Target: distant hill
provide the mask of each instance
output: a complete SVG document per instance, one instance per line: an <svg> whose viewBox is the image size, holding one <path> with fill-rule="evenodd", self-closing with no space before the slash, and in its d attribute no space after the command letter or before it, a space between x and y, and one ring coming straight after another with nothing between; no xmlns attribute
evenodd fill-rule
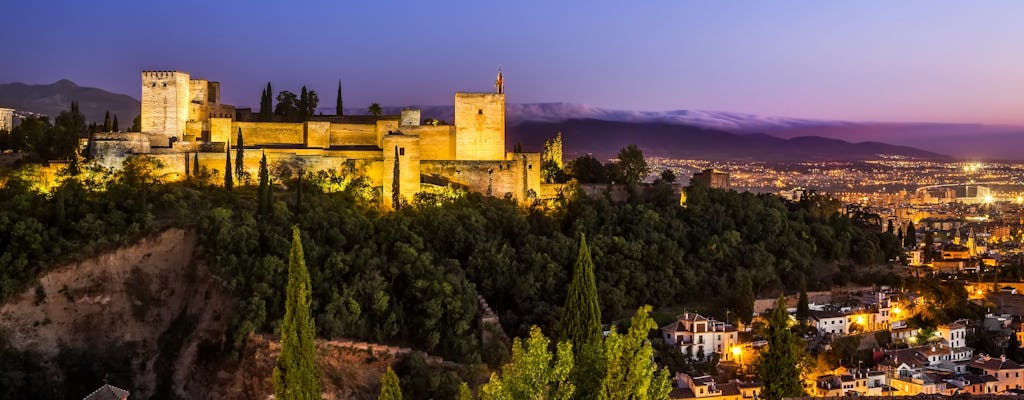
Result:
<svg viewBox="0 0 1024 400"><path fill-rule="evenodd" d="M865 142L853 143L841 140L814 136L807 136L785 139L763 134L737 134L719 130L675 123L657 122L624 122L593 119L570 119L559 122L525 121L508 127L506 143L522 143L526 151L538 151L540 144L556 132L562 131L567 157L590 153L600 157L612 157L619 148L636 143L647 155L722 160L740 160L744 159L772 161L795 160L854 160L873 159L881 155L898 155L922 159L943 159L947 156L910 147L890 145L878 142Z"/></svg>
<svg viewBox="0 0 1024 400"><path fill-rule="evenodd" d="M51 120L62 111L69 110L71 101L77 101L81 111L90 122L102 123L106 110L110 111L112 117L116 114L121 128L126 129L131 126L132 121L140 112L140 101L128 95L113 93L97 88L79 86L70 80L63 79L51 84L41 85L29 85L21 83L0 84L0 107L13 108L19 111L26 111L49 116Z"/></svg>

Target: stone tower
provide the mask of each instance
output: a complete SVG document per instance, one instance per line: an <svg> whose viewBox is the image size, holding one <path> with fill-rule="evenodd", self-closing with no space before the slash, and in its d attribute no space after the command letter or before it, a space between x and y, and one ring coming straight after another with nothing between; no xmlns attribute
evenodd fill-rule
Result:
<svg viewBox="0 0 1024 400"><path fill-rule="evenodd" d="M454 114L456 129L455 160L503 160L505 156L505 93L456 93Z"/></svg>
<svg viewBox="0 0 1024 400"><path fill-rule="evenodd" d="M189 115L190 87L190 77L187 73L176 71L142 71L141 129L143 133L164 135L174 138L180 138L184 135Z"/></svg>

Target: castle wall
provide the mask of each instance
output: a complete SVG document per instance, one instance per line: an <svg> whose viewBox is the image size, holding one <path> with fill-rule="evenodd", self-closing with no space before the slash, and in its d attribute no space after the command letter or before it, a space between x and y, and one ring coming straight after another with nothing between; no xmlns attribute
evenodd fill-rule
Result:
<svg viewBox="0 0 1024 400"><path fill-rule="evenodd" d="M399 131L399 120L388 120L380 119L375 122L377 141L378 146L383 147L383 139L388 133L395 132Z"/></svg>
<svg viewBox="0 0 1024 400"><path fill-rule="evenodd" d="M0 131L10 132L13 128L13 115L14 109L8 108L0 108Z"/></svg>
<svg viewBox="0 0 1024 400"><path fill-rule="evenodd" d="M315 148L326 149L330 147L330 123L328 122L307 121L304 126L305 133L304 142L305 147L310 148Z"/></svg>
<svg viewBox="0 0 1024 400"><path fill-rule="evenodd" d="M379 146L377 134L377 129L376 124L353 124L331 123L329 134L330 146Z"/></svg>
<svg viewBox="0 0 1024 400"><path fill-rule="evenodd" d="M238 129L242 131L245 146L274 145L288 145L303 146L306 140L305 135L304 123L253 122L234 122L230 131L233 135L237 135ZM230 141L235 142L235 136L230 136ZM219 140L212 140L216 142Z"/></svg>
<svg viewBox="0 0 1024 400"><path fill-rule="evenodd" d="M501 160L505 158L505 101L504 94L490 93L456 93L454 111L456 131L455 160Z"/></svg>
<svg viewBox="0 0 1024 400"><path fill-rule="evenodd" d="M442 126L421 125L417 126L402 126L402 133L420 136L421 159L426 160L449 160L454 159L455 151L455 128L452 126Z"/></svg>
<svg viewBox="0 0 1024 400"><path fill-rule="evenodd" d="M382 201L386 207L394 207L393 200L393 183L397 179L399 183L399 195L407 202L411 202L415 194L420 191L421 174L420 147L420 140L417 136L397 134L393 134L383 137L383 177L382 181L383 191ZM398 171L395 170L395 162L397 156L398 162Z"/></svg>
<svg viewBox="0 0 1024 400"><path fill-rule="evenodd" d="M141 126L143 133L152 133L163 134L173 137L179 137L185 133L189 107L189 74L176 71L143 71L142 76Z"/></svg>
<svg viewBox="0 0 1024 400"><path fill-rule="evenodd" d="M446 181L465 186L470 190L497 197L502 197L509 194L519 201L523 201L526 196L522 183L522 173L519 162L513 161L483 161L449 160L442 161L434 160L424 160L420 162L421 172L425 179L436 181Z"/></svg>

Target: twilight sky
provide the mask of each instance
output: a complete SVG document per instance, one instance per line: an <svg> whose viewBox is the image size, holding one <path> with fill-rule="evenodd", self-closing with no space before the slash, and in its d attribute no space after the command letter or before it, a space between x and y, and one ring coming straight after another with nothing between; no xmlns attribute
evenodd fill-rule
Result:
<svg viewBox="0 0 1024 400"><path fill-rule="evenodd" d="M179 69L205 79L222 81L223 101L242 106L256 105L265 82L271 80L276 90L298 90L303 83L320 93L321 106L334 104L337 80L342 81L347 107L363 107L374 101L387 105L450 104L455 91L490 90L498 64L504 66L508 102L573 102L611 108L639 110L703 109L798 117L875 121L967 122L1024 125L1024 0L796 1L532 1L273 1L71 1L31 0L5 3L0 32L5 49L0 66L0 82L50 83L61 78L138 97L141 69Z"/></svg>

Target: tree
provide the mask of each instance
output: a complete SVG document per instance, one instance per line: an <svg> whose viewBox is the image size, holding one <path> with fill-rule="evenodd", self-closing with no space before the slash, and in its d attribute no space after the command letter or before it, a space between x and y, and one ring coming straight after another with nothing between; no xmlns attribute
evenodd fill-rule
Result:
<svg viewBox="0 0 1024 400"><path fill-rule="evenodd" d="M894 225L892 220L890 219L887 224L886 232L890 234L891 235L895 234Z"/></svg>
<svg viewBox="0 0 1024 400"><path fill-rule="evenodd" d="M557 345L556 354L552 354L549 349L550 342L537 327L533 326L525 343L519 338L514 339L512 349L512 361L503 366L500 374L492 373L488 382L480 389L479 400L531 400L535 399L566 400L572 398L575 388L569 377L574 363L571 344L563 341Z"/></svg>
<svg viewBox="0 0 1024 400"><path fill-rule="evenodd" d="M923 248L924 258L923 256L925 262L930 262L932 259L932 254L934 250L934 233L931 231L926 231L923 238L924 242ZM916 242L916 238L914 241Z"/></svg>
<svg viewBox="0 0 1024 400"><path fill-rule="evenodd" d="M345 114L345 109L344 105L345 105L341 100L341 81L338 81L338 98L337 102L334 107L335 107L335 113L337 113L339 117L344 116Z"/></svg>
<svg viewBox="0 0 1024 400"><path fill-rule="evenodd" d="M265 122L272 121L274 113L273 94L272 88L270 82L268 82L266 87L263 92L261 99L260 106L260 119Z"/></svg>
<svg viewBox="0 0 1024 400"><path fill-rule="evenodd" d="M200 172L200 170L199 155L198 150L194 153L193 162L193 166L192 171L193 175L198 175Z"/></svg>
<svg viewBox="0 0 1024 400"><path fill-rule="evenodd" d="M661 174L661 179L666 182L670 183L674 183L677 179L676 175L673 171L669 169L665 169Z"/></svg>
<svg viewBox="0 0 1024 400"><path fill-rule="evenodd" d="M190 161L190 153L185 152L185 164L184 162L185 170L185 175L188 176L190 175L190 166L191 162Z"/></svg>
<svg viewBox="0 0 1024 400"><path fill-rule="evenodd" d="M141 115L139 115L134 118L132 122L132 125L130 129L131 132L141 132Z"/></svg>
<svg viewBox="0 0 1024 400"><path fill-rule="evenodd" d="M1015 331L1009 335L1009 339L1006 347L1004 353L1007 358L1015 362L1020 362L1024 361L1024 352L1021 348L1021 343L1017 336L1017 332Z"/></svg>
<svg viewBox="0 0 1024 400"><path fill-rule="evenodd" d="M645 161L643 153L634 143L619 151L618 158L619 160L617 164L619 172L624 184L631 185L635 185L643 181L650 172L650 167Z"/></svg>
<svg viewBox="0 0 1024 400"><path fill-rule="evenodd" d="M766 336L767 342L767 350L763 350L758 361L757 368L761 379L764 383L761 396L770 400L777 400L787 397L798 397L804 395L800 380L800 372L797 365L799 361L798 350L795 336L789 328L789 319L786 309L784 297L780 296L774 308L770 312Z"/></svg>
<svg viewBox="0 0 1024 400"><path fill-rule="evenodd" d="M381 390L378 397L378 400L402 400L402 395L399 383L399 378L389 365L381 378Z"/></svg>
<svg viewBox="0 0 1024 400"><path fill-rule="evenodd" d="M118 118L116 114L113 116L112 127L112 131L114 132L118 132L120 131L119 128Z"/></svg>
<svg viewBox="0 0 1024 400"><path fill-rule="evenodd" d="M574 177L581 183L607 183L609 180L606 169L599 160L589 155L585 155L576 158L568 164L567 168L570 174Z"/></svg>
<svg viewBox="0 0 1024 400"><path fill-rule="evenodd" d="M809 319L810 315L809 305L806 287L806 282L801 278L800 292L797 306L796 315L796 319L803 325L807 323Z"/></svg>
<svg viewBox="0 0 1024 400"><path fill-rule="evenodd" d="M916 231L912 221L908 223L904 239L904 247L913 248L917 246Z"/></svg>
<svg viewBox="0 0 1024 400"><path fill-rule="evenodd" d="M900 245L904 245L905 243L903 227L901 225L898 229L897 238L897 240Z"/></svg>
<svg viewBox="0 0 1024 400"><path fill-rule="evenodd" d="M664 369L659 373L653 360L654 350L647 337L651 330L656 329L657 325L649 315L651 308L648 304L638 309L631 320L629 329L626 335L619 335L614 328L604 341L604 356L606 372L602 381L598 399L606 400L630 399L641 400L655 400L668 399L671 386L668 370Z"/></svg>
<svg viewBox="0 0 1024 400"><path fill-rule="evenodd" d="M742 273L738 275L733 307L735 310L738 318L745 324L749 324L753 316L754 294L752 281L749 273Z"/></svg>
<svg viewBox="0 0 1024 400"><path fill-rule="evenodd" d="M593 398L600 386L600 377L603 373L600 345L602 339L601 318L593 263L586 241L585 234L581 233L577 259L574 266L572 279L569 285L560 323L559 340L571 343L576 362L572 372L572 380L576 387L576 398Z"/></svg>
<svg viewBox="0 0 1024 400"><path fill-rule="evenodd" d="M300 120L299 101L294 93L287 91L283 91L278 94L277 99L278 102L274 110L274 114L280 116L285 122L297 122Z"/></svg>
<svg viewBox="0 0 1024 400"><path fill-rule="evenodd" d="M315 115L316 109L319 103L319 98L317 92L314 90L309 90L307 94L304 113L305 117L303 120L308 120L311 116Z"/></svg>
<svg viewBox="0 0 1024 400"><path fill-rule="evenodd" d="M585 344L592 344L600 342L602 335L600 310L595 279L593 262L586 241L585 234L581 233L577 259L573 271L573 276L568 288L568 292L562 312L563 313L560 325L559 340L568 341L578 348Z"/></svg>
<svg viewBox="0 0 1024 400"><path fill-rule="evenodd" d="M472 392L464 381L459 388L459 395L458 400L475 400Z"/></svg>
<svg viewBox="0 0 1024 400"><path fill-rule="evenodd" d="M109 111L106 111L105 114L103 125L103 131L105 132L109 132L112 130L112 126L111 117Z"/></svg>
<svg viewBox="0 0 1024 400"><path fill-rule="evenodd" d="M319 375L316 364L315 327L310 308L311 302L311 287L310 276L306 268L299 229L297 225L292 228L292 247L289 255L288 276L285 306L285 315L281 323L281 352L277 360L273 374L275 398L285 400L312 400L321 398Z"/></svg>
<svg viewBox="0 0 1024 400"><path fill-rule="evenodd" d="M367 109L370 114L375 117L379 117L381 116L383 112L381 107L379 103L374 102Z"/></svg>
<svg viewBox="0 0 1024 400"><path fill-rule="evenodd" d="M236 150L235 169L234 171L236 179L239 183L243 183L243 176L245 172L244 167L244 144L241 129L240 127L238 131L236 143Z"/></svg>
<svg viewBox="0 0 1024 400"><path fill-rule="evenodd" d="M392 188L392 207L396 210L400 209L402 197L400 191L401 187L400 182L400 166L399 151L397 146L394 147L394 158Z"/></svg>
<svg viewBox="0 0 1024 400"><path fill-rule="evenodd" d="M271 209L271 190L269 182L269 173L266 156L264 151L260 162L259 173L260 184L259 182L258 201L258 213L261 215L265 215L269 213Z"/></svg>
<svg viewBox="0 0 1024 400"><path fill-rule="evenodd" d="M226 146L226 162L224 172L224 185L225 189L230 190L233 188L233 173L231 160L230 155L230 141Z"/></svg>

